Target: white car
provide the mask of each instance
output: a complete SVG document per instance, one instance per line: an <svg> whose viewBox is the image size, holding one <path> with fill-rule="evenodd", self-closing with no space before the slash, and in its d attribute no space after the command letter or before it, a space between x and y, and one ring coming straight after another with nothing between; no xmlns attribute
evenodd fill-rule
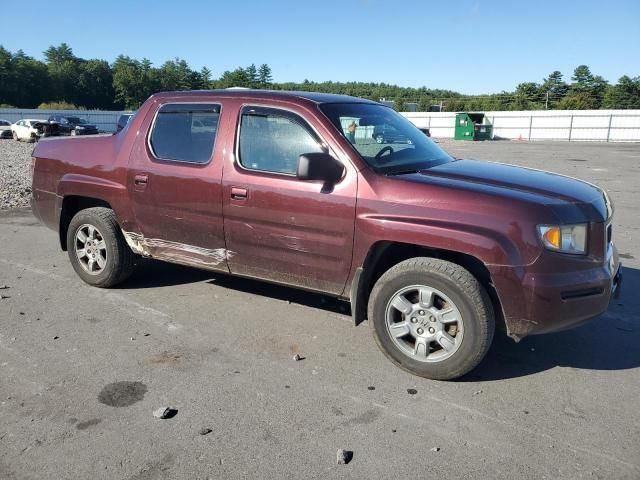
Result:
<svg viewBox="0 0 640 480"><path fill-rule="evenodd" d="M22 119L11 125L11 129L13 138L18 141L22 140L35 141L41 137L56 135L58 134L58 124L54 122L50 122L46 120L38 119Z"/></svg>
<svg viewBox="0 0 640 480"><path fill-rule="evenodd" d="M0 119L0 139L3 138L11 138L12 136L11 122L4 120Z"/></svg>

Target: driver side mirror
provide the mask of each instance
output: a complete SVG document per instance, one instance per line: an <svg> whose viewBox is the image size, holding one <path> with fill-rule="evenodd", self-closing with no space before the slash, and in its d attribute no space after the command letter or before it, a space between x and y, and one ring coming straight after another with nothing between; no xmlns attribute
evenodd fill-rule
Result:
<svg viewBox="0 0 640 480"><path fill-rule="evenodd" d="M315 153L309 153L300 155L298 159L297 170L296 175L299 180L320 180L332 184L338 182L343 176L345 168L334 158L326 152L317 152Z"/></svg>

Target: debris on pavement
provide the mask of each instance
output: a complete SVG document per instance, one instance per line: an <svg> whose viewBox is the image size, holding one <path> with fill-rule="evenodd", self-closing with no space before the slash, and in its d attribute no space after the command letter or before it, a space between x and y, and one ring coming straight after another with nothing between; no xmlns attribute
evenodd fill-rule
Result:
<svg viewBox="0 0 640 480"><path fill-rule="evenodd" d="M204 436L212 432L212 430L213 429L204 427L199 430L199 434Z"/></svg>
<svg viewBox="0 0 640 480"><path fill-rule="evenodd" d="M55 340L59 339L59 335L58 337L57 335L52 338Z"/></svg>
<svg viewBox="0 0 640 480"><path fill-rule="evenodd" d="M368 388L367 386L368 390L372 391L375 390L376 387L374 386L368 386Z"/></svg>
<svg viewBox="0 0 640 480"><path fill-rule="evenodd" d="M483 390L476 390L478 391L474 391L473 394L475 396L480 394L483 393Z"/></svg>
<svg viewBox="0 0 640 480"><path fill-rule="evenodd" d="M169 407L161 407L153 411L153 416L158 419L164 419L171 418L177 414L177 409L176 409Z"/></svg>
<svg viewBox="0 0 640 480"><path fill-rule="evenodd" d="M305 357L303 357L296 353L293 357L294 362L295 361L299 361L304 360Z"/></svg>
<svg viewBox="0 0 640 480"><path fill-rule="evenodd" d="M6 299L10 298L10 296L0 294L0 299Z"/></svg>
<svg viewBox="0 0 640 480"><path fill-rule="evenodd" d="M440 451L440 447L434 447L429 450L433 452L438 452Z"/></svg>
<svg viewBox="0 0 640 480"><path fill-rule="evenodd" d="M411 395L413 395L417 394L417 390L412 388L408 388L410 389L407 389L407 393Z"/></svg>
<svg viewBox="0 0 640 480"><path fill-rule="evenodd" d="M347 464L352 460L353 456L353 452L348 450L338 449L337 454L337 464L341 465L346 464Z"/></svg>
<svg viewBox="0 0 640 480"><path fill-rule="evenodd" d="M4 284L2 285L0 285L0 290L9 289L10 287L8 285Z"/></svg>

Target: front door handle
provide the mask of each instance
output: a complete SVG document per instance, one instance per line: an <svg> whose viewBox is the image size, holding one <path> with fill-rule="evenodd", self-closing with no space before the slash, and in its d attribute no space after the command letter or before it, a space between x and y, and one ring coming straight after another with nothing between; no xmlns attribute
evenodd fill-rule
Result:
<svg viewBox="0 0 640 480"><path fill-rule="evenodd" d="M136 174L134 177L134 189L138 191L141 191L145 189L148 183L148 174L144 173L140 174Z"/></svg>
<svg viewBox="0 0 640 480"><path fill-rule="evenodd" d="M232 187L231 190L231 198L237 200L243 200L247 198L247 190L244 188L236 187Z"/></svg>

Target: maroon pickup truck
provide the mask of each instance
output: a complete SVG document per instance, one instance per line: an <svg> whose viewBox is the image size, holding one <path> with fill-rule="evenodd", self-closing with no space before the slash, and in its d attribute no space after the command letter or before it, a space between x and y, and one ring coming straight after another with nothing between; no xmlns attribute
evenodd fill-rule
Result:
<svg viewBox="0 0 640 480"><path fill-rule="evenodd" d="M407 120L386 106L360 98L314 93L239 90L160 93L151 97L118 135L87 138L55 139L39 142L33 153L33 212L43 223L59 232L60 245L85 283L107 288L127 279L141 256L317 291L350 301L355 324L368 319L380 349L398 366L426 378L451 379L471 371L485 356L498 325L513 339L570 328L604 312L621 279L617 253L612 240L612 205L605 192L591 184L568 177L502 164L452 158ZM398 134L381 142L373 134L383 126Z"/></svg>

